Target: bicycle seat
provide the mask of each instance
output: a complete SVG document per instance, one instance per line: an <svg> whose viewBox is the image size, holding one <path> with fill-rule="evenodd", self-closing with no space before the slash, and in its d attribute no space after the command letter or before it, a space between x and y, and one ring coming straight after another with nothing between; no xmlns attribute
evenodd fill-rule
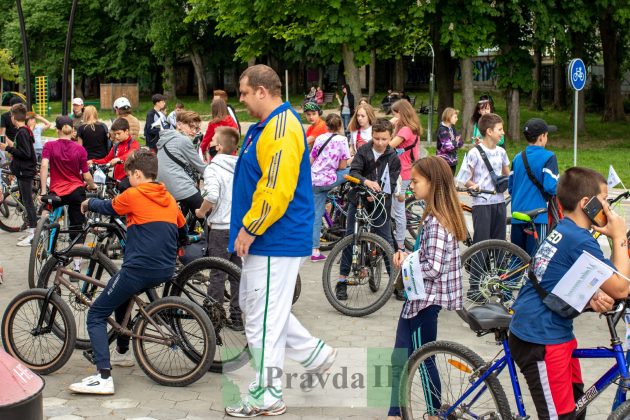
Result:
<svg viewBox="0 0 630 420"><path fill-rule="evenodd" d="M521 212L512 212L512 219L515 219L524 222L530 222L536 218L539 215L547 212L547 208L538 208L532 210Z"/></svg>
<svg viewBox="0 0 630 420"><path fill-rule="evenodd" d="M511 320L511 316L505 307L499 304L493 303L486 303L486 304L469 309L467 315L469 327L475 332L482 331L487 331L499 329L507 329Z"/></svg>
<svg viewBox="0 0 630 420"><path fill-rule="evenodd" d="M60 197L54 194L46 194L41 197L41 201L44 202L51 204L57 204L62 202L60 201L62 201Z"/></svg>

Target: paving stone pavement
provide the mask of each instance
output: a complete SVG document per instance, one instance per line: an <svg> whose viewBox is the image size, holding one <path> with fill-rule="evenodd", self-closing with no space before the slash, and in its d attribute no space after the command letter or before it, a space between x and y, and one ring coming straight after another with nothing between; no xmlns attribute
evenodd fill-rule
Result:
<svg viewBox="0 0 630 420"><path fill-rule="evenodd" d="M222 376L210 372L198 382L185 388L171 388L158 385L150 380L137 366L130 368L117 368L113 371L116 387L116 395L102 397L74 395L66 390L69 384L93 373L93 368L81 355L77 350L67 364L58 371L45 377L44 402L45 415L50 420L111 419L224 419L223 409ZM367 348L390 348L393 344L397 320L402 304L392 299L378 312L363 318L352 318L341 315L330 306L323 293L321 279L322 263L316 264L306 261L301 270L302 295L294 307L294 313L313 334L342 349L341 356L333 370L339 371L344 366L355 367L361 364ZM305 396L296 391L284 391L289 410L281 418L286 420L343 419L385 419L386 408L368 406L364 395L351 390L333 390L321 395ZM26 288L26 270L28 263L28 249L16 247L17 235L0 231L0 244L3 250L0 261L4 267L5 281L0 287L0 309L3 313L7 303L18 293ZM454 313L443 311L439 318L438 338L458 342L470 347L484 358L494 357L498 350L491 337L477 338ZM576 333L581 346L608 345L609 339L605 323L594 314L585 314L576 321ZM588 419L604 419L609 412L614 390L610 387L588 410ZM609 361L596 361L582 362L584 380L589 384L610 367ZM521 385L525 393L525 404L532 415L534 411L523 380ZM503 381L511 406L515 410L513 398L504 374Z"/></svg>

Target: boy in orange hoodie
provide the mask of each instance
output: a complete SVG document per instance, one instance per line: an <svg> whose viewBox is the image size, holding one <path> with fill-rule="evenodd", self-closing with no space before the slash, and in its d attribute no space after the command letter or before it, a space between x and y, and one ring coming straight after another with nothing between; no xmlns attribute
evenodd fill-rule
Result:
<svg viewBox="0 0 630 420"><path fill-rule="evenodd" d="M148 150L137 150L127 157L124 168L130 182L131 187L112 200L89 199L82 202L82 211L92 211L107 215L126 215L127 225L127 237L124 260L121 270L110 280L107 286L98 297L88 311L87 325L98 373L68 387L72 392L90 394L114 394L114 386L111 370L112 364L120 366L133 366L133 360L129 351L129 337L117 337L117 346L110 358L106 319L115 311L115 320L122 323L130 297L145 289L151 288L170 280L174 272L178 243L187 240L187 233L185 220L175 200L161 183L155 182L158 167L157 156Z"/></svg>

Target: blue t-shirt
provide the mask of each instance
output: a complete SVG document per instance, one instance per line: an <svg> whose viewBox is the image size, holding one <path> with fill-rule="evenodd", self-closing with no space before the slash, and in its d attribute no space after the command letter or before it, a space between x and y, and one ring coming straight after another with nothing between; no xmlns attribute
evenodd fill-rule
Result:
<svg viewBox="0 0 630 420"><path fill-rule="evenodd" d="M559 222L554 231L549 234L538 250L532 262L534 271L542 286L546 291L551 291L573 264L581 255L585 251L614 268L613 264L604 256L597 242L587 229L579 227L568 217ZM544 345L565 343L573 339L573 320L561 317L546 307L529 281L522 287L512 308L514 313L510 326L510 331L520 339L527 342Z"/></svg>

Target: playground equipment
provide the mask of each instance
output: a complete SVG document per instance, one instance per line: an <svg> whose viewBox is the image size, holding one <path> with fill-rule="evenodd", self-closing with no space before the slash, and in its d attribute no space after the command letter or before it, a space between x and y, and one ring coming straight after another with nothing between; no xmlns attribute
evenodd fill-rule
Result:
<svg viewBox="0 0 630 420"><path fill-rule="evenodd" d="M49 109L49 99L48 80L48 76L36 76L36 99L35 112L42 116L47 116Z"/></svg>

